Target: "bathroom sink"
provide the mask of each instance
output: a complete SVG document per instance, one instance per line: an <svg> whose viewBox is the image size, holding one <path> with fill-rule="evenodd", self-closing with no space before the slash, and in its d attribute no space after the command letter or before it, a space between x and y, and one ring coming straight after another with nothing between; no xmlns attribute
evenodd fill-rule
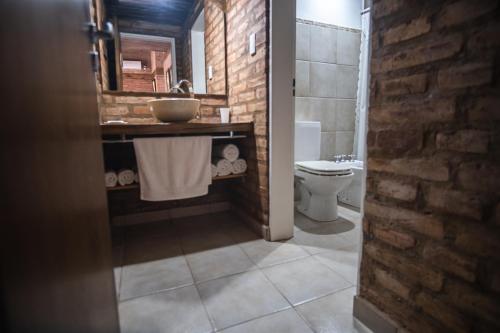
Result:
<svg viewBox="0 0 500 333"><path fill-rule="evenodd" d="M148 105L151 111L156 118L163 122L185 122L190 120L194 118L199 110L200 104L200 100L192 98L164 98L160 99L156 99L148 101Z"/></svg>

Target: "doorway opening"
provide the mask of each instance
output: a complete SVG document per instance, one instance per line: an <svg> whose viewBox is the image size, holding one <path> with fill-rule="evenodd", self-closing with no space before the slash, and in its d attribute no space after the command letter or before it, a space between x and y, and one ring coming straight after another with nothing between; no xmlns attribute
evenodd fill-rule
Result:
<svg viewBox="0 0 500 333"><path fill-rule="evenodd" d="M317 270L326 266L351 286L349 295L354 296L357 292L359 267L362 244L362 219L366 177L365 165L366 153L367 118L370 46L370 10L367 1L343 1L297 0L295 9L274 14L271 6L270 151L270 221L271 235L276 234L276 230L291 230L292 241L306 249L316 261ZM291 150L292 157L286 170L288 179L279 183L276 179L275 167L282 152ZM277 61L289 60L277 38L295 40L292 68L287 72ZM289 189L293 183L293 198L287 198L289 204L273 205L273 193L283 193ZM323 309L328 312L335 299L334 294L316 300L318 312ZM290 72L295 83L293 97L281 92L277 86L286 85ZM285 14L294 16L287 19L294 22L294 27L276 35ZM288 141L282 138L278 131L289 125ZM351 317L345 319L353 323L351 298L349 310L341 309ZM291 115L286 113L285 106L292 110ZM322 282L313 280L312 285ZM277 177L283 176L283 170Z"/></svg>

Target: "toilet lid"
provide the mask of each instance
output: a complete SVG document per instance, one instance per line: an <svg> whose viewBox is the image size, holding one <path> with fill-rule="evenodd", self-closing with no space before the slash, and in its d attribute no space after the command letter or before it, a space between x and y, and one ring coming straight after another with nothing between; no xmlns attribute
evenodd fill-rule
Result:
<svg viewBox="0 0 500 333"><path fill-rule="evenodd" d="M350 164L346 163L338 163L330 161L303 161L299 162L295 162L296 168L302 171L316 174L327 175L344 175L352 173L350 166Z"/></svg>

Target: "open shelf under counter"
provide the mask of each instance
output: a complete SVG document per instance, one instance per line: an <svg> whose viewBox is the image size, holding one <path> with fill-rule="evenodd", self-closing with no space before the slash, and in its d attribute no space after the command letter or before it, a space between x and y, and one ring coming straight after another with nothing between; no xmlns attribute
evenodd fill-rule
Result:
<svg viewBox="0 0 500 333"><path fill-rule="evenodd" d="M106 188L108 192L120 191L127 190L137 189L139 188L139 184L135 183L134 184L122 186L119 185L114 187L110 187ZM233 174L225 176L218 176L211 179L214 181L218 181L234 179L241 179L246 177L246 173L242 173L244 174Z"/></svg>
<svg viewBox="0 0 500 333"><path fill-rule="evenodd" d="M253 122L239 123L212 123L188 122L186 123L165 123L143 124L101 124L101 133L103 137L108 136L147 136L151 135L158 136L183 135L187 134L191 135L196 134L210 134L236 132L237 133L249 135L253 134Z"/></svg>

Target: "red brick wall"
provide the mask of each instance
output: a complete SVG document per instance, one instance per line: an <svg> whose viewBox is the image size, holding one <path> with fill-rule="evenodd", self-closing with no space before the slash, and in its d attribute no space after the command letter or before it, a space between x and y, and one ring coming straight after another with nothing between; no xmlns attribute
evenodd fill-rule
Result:
<svg viewBox="0 0 500 333"><path fill-rule="evenodd" d="M132 91L139 92L153 92L153 82L152 84L153 77L153 73L143 72L137 72L139 73L125 72L122 75L122 81L123 91L132 92Z"/></svg>
<svg viewBox="0 0 500 333"><path fill-rule="evenodd" d="M121 117L121 119L130 123L156 123L157 121L152 114L147 106L147 101L156 98L156 95L140 94L135 95L121 92L108 92L101 95L99 102L101 121L104 122L117 116ZM195 97L201 99L201 104L200 108L201 116L201 122L220 122L220 118L217 109L228 105L225 96L195 95ZM180 96L173 94L164 94L161 96Z"/></svg>
<svg viewBox="0 0 500 333"><path fill-rule="evenodd" d="M361 272L360 296L375 305L410 332L500 332L500 131L500 83L500 13L498 1L445 1L377 0L372 7L373 21L371 79L371 105L369 113L367 194L365 202L364 239Z"/></svg>
<svg viewBox="0 0 500 333"><path fill-rule="evenodd" d="M268 129L267 102L268 48L266 43L268 34L267 24L268 20L268 4L266 0L227 0L227 55L228 77L228 103L232 110L232 122L238 122L253 121L255 126L255 141L246 148L248 152L249 172L246 182L236 188L236 194L234 198L235 205L262 224L268 224L268 212L269 208L268 191L268 144L267 137ZM256 39L257 53L252 57L248 51L248 36L252 33L256 33Z"/></svg>

